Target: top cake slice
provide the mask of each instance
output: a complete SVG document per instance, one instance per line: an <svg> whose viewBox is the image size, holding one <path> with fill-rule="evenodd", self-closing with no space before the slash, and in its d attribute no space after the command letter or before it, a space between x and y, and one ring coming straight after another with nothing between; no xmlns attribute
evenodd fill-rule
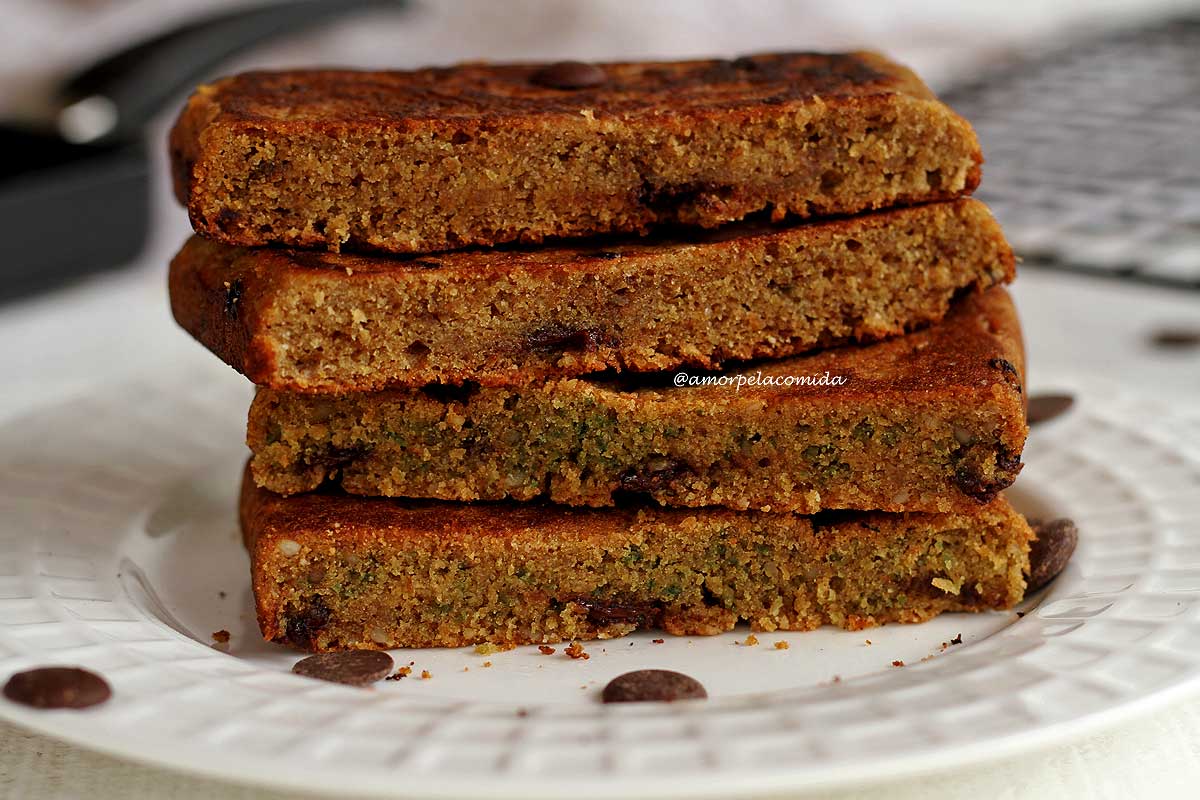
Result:
<svg viewBox="0 0 1200 800"><path fill-rule="evenodd" d="M198 88L170 134L176 190L198 233L243 247L276 244L402 252L422 252L550 237L643 231L655 223L683 223L711 227L769 208L773 217L843 214L970 193L979 181L981 157L974 132L909 70L873 53L824 54L792 53L706 61L536 65L472 65L401 72L321 70L246 73Z"/></svg>

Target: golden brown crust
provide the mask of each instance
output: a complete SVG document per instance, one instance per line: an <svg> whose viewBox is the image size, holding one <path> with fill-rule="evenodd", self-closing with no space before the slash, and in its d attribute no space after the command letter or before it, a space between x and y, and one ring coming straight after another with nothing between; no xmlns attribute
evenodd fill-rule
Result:
<svg viewBox="0 0 1200 800"><path fill-rule="evenodd" d="M257 384L294 391L329 393L468 381L489 385L510 385L604 370L659 371L684 366L712 369L729 360L785 356L846 340L871 341L941 319L955 294L1012 280L1014 258L996 222L978 200L960 200L788 227L740 224L684 238L612 239L573 246L459 252L407 259L232 247L194 237L171 262L171 307L179 323L212 351Z"/></svg>
<svg viewBox="0 0 1200 800"><path fill-rule="evenodd" d="M548 498L569 505L610 506L625 492L645 494L664 504L813 512L844 508L893 511L967 511L992 498L1016 478L1026 434L1022 390L1024 363L1019 325L1007 292L995 288L963 298L940 324L896 339L768 362L718 375L660 375L597 379L565 378L516 387L429 387L323 397L260 389L249 414L248 439L258 484L284 494L308 491L331 479L353 494L476 500Z"/></svg>
<svg viewBox="0 0 1200 800"><path fill-rule="evenodd" d="M634 508L580 511L533 504L446 504L320 494L282 498L255 487L247 475L241 502L242 526L251 558L259 623L265 638L310 650L534 643L619 636L640 627L660 627L675 635L707 635L729 630L741 619L757 630L807 630L829 623L855 630L888 622L919 622L947 610L976 611L1010 607L1022 598L1031 530L1002 497L970 514L848 514L816 516Z"/></svg>
<svg viewBox="0 0 1200 800"><path fill-rule="evenodd" d="M978 185L981 157L971 126L938 101L910 71L872 53L760 55L729 61L602 64L608 79L602 86L566 91L538 86L528 79L541 65L474 65L406 72L297 71L247 73L197 89L169 138L177 196L188 208L195 230L228 243L249 246L271 244L413 252L619 231L642 231L650 224L674 221L711 227L769 207L776 216L837 214L959 196Z"/></svg>
<svg viewBox="0 0 1200 800"><path fill-rule="evenodd" d="M608 79L596 86L565 90L540 85L529 79L544 63L494 64L479 62L401 72L371 72L329 69L248 72L216 81L198 96L198 103L214 105L228 121L313 126L325 131L337 131L341 122L374 124L382 120L406 128L428 123L457 131L468 121L497 124L537 117L575 115L582 106L598 114L624 118L718 114L732 110L768 115L770 107L809 102L816 96L827 100L901 94L924 100L937 99L912 71L874 52L846 53L784 53L749 56L732 61L722 60L608 63L599 65Z"/></svg>

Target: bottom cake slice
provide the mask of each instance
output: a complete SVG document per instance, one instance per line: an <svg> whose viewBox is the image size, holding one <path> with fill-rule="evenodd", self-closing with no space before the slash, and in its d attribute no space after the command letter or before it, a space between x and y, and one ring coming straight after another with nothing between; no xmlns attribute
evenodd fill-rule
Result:
<svg viewBox="0 0 1200 800"><path fill-rule="evenodd" d="M922 622L942 612L1009 608L1023 598L1032 530L1002 495L973 513L894 514L867 512L828 512L810 516L707 509L574 509L536 504L464 504L355 497L325 492L283 498L260 488L245 476L239 512L251 560L258 617L264 638L309 650L544 643L620 636L639 628L657 627L676 635L716 635L745 620L755 630L809 630L828 623L855 630L888 622Z"/></svg>

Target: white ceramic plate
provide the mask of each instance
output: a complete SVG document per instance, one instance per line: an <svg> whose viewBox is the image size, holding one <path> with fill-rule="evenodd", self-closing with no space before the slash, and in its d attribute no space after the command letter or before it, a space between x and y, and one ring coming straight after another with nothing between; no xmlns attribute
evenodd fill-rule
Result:
<svg viewBox="0 0 1200 800"><path fill-rule="evenodd" d="M1073 734L1168 698L1200 673L1200 414L1079 382L1065 384L1082 398L1069 415L1034 431L1025 454L1027 467L1011 497L1030 515L1072 517L1081 528L1081 545L1071 565L1052 587L1014 613L948 615L926 624L864 631L760 634L758 647L739 645L748 632L654 643L655 633L587 645L588 661L542 655L532 647L484 656L469 650L394 652L397 660L433 674L358 690L299 678L288 673L298 654L259 640L234 511L248 392L234 383L161 376L152 381L110 387L0 429L0 682L16 671L45 664L80 664L105 674L115 689L111 702L85 712L38 712L0 701L0 716L29 728L119 756L244 782L282 787L410 796L710 796L864 782L1002 755ZM707 703L603 707L598 692L613 675L643 667L675 668L699 678L710 689ZM232 632L227 653L212 647L212 631ZM941 647L961 632L963 645Z"/></svg>

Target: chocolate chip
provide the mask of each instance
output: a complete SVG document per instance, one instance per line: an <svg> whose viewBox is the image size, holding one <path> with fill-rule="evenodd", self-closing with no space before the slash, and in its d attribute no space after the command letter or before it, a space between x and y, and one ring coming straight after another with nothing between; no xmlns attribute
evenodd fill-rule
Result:
<svg viewBox="0 0 1200 800"><path fill-rule="evenodd" d="M998 493L1012 484L1023 467L1019 454L1014 455L1001 445L995 451L994 468L991 473L991 477L986 477L981 470L986 466L986 460L981 463L978 456L985 455L987 450L978 445L960 451L961 460L956 468L952 479L955 485L965 494L982 503L990 502Z"/></svg>
<svg viewBox="0 0 1200 800"><path fill-rule="evenodd" d="M659 212L698 207L719 202L737 193L737 187L729 184L701 181L659 184L645 180L637 196L638 203L646 207Z"/></svg>
<svg viewBox="0 0 1200 800"><path fill-rule="evenodd" d="M1026 415L1028 425L1033 425L1050 420L1063 414L1073 406L1074 397L1070 395L1043 394L1029 397Z"/></svg>
<svg viewBox="0 0 1200 800"><path fill-rule="evenodd" d="M619 478L619 490L636 493L651 493L667 489L675 480L690 472L690 468L682 461L663 457L654 457L638 468L626 470Z"/></svg>
<svg viewBox="0 0 1200 800"><path fill-rule="evenodd" d="M675 671L652 669L646 669L623 674L611 680L602 692L603 703L628 702L670 702L678 700L707 698L707 692L701 684L691 677Z"/></svg>
<svg viewBox="0 0 1200 800"><path fill-rule="evenodd" d="M597 65L576 61L564 61L548 65L537 70L529 78L530 82L536 85L559 90L571 90L596 87L607 82L607 74Z"/></svg>
<svg viewBox="0 0 1200 800"><path fill-rule="evenodd" d="M240 279L236 279L225 286L224 312L227 318L231 320L237 320L239 315L239 304L242 298L244 291L244 287Z"/></svg>
<svg viewBox="0 0 1200 800"><path fill-rule="evenodd" d="M547 352L595 352L602 346L609 346L613 344L612 339L597 329L572 327L555 323L538 329L526 335L525 342L528 349Z"/></svg>
<svg viewBox="0 0 1200 800"><path fill-rule="evenodd" d="M71 667L44 667L14 674L4 687L3 695L11 701L38 708L49 709L82 709L104 702L111 697L111 690L108 684L101 676L83 669Z"/></svg>
<svg viewBox="0 0 1200 800"><path fill-rule="evenodd" d="M332 617L332 612L320 595L312 595L303 608L297 609L289 605L287 612L287 622L285 628L286 641L302 649L315 649L317 638L320 632L328 623Z"/></svg>
<svg viewBox="0 0 1200 800"><path fill-rule="evenodd" d="M228 234L236 233L241 223L241 218L239 214L231 209L227 208L223 208L217 214L215 220L215 226L222 232Z"/></svg>
<svg viewBox="0 0 1200 800"><path fill-rule="evenodd" d="M1200 347L1200 328L1163 328L1153 333L1150 338L1151 345L1163 349L1188 349Z"/></svg>
<svg viewBox="0 0 1200 800"><path fill-rule="evenodd" d="M373 650L350 650L317 654L301 660L293 666L292 671L297 675L353 686L365 686L376 682L388 676L394 667L393 659L385 652Z"/></svg>
<svg viewBox="0 0 1200 800"><path fill-rule="evenodd" d="M647 602L625 602L613 599L599 600L588 598L573 598L568 602L573 602L587 609L588 621L600 627L615 624L631 624L639 628L657 627L662 617L662 608L655 603Z"/></svg>
<svg viewBox="0 0 1200 800"><path fill-rule="evenodd" d="M1051 582L1067 565L1078 544L1078 531L1074 522L1068 519L1058 519L1047 522L1030 520L1030 524L1034 529L1037 539L1032 543L1030 553L1030 575L1027 586L1027 592L1034 592Z"/></svg>
<svg viewBox="0 0 1200 800"><path fill-rule="evenodd" d="M989 366L995 369L999 369L1006 377L1011 378L1009 382L1018 393L1022 392L1021 378L1019 373L1015 366L1006 359L1000 358L993 358L988 361Z"/></svg>
<svg viewBox="0 0 1200 800"><path fill-rule="evenodd" d="M305 453L305 463L315 466L320 466L330 470L339 469L361 458L370 452L371 448L363 443L345 447L330 446L319 452Z"/></svg>

